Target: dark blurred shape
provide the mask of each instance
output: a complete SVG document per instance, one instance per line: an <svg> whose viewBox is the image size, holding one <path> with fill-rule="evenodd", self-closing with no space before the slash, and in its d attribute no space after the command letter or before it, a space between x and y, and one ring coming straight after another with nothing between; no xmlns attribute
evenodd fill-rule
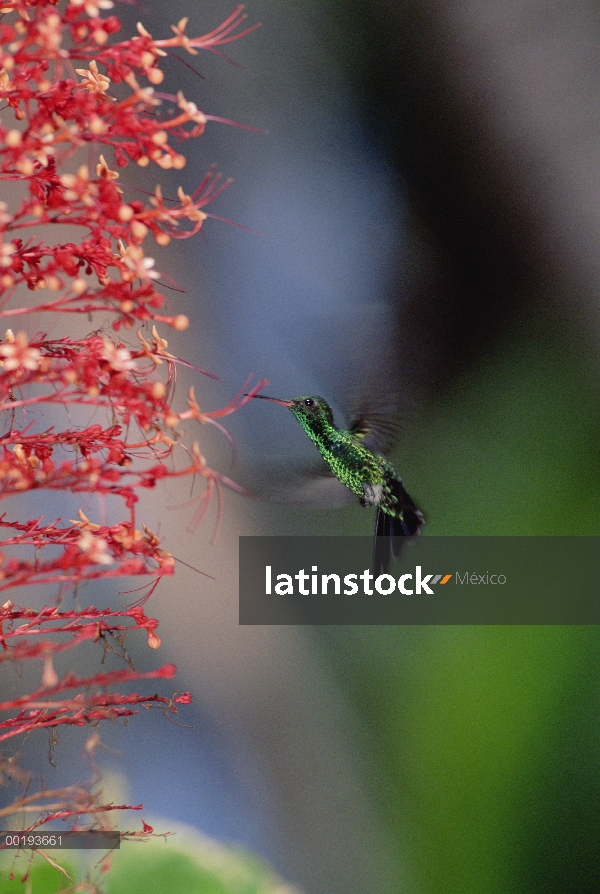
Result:
<svg viewBox="0 0 600 894"><path fill-rule="evenodd" d="M402 176L438 260L429 278L426 272L403 317L408 333L404 350L422 369L431 363L447 376L479 357L518 320L541 311L556 325L575 328L576 337L597 347L599 333L598 298L600 291L600 20L597 2L430 2L387 2L370 4L371 20L364 23L363 41L369 49L358 76L369 75L358 87L366 124L373 127Z"/></svg>

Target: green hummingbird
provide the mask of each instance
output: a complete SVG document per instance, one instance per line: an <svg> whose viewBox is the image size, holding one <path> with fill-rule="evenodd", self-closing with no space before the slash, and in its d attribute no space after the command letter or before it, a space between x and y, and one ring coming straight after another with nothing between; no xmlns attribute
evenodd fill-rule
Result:
<svg viewBox="0 0 600 894"><path fill-rule="evenodd" d="M377 573L387 572L391 554L399 560L404 539L419 534L424 523L424 517L404 487L401 478L393 465L377 448L393 430L393 426L380 419L359 415L348 430L339 429L335 424L331 407L321 396L306 396L285 400L254 394L255 398L271 401L290 409L310 439L314 442L332 474L353 493L359 497L360 504L365 507L376 506L374 553L374 566Z"/></svg>

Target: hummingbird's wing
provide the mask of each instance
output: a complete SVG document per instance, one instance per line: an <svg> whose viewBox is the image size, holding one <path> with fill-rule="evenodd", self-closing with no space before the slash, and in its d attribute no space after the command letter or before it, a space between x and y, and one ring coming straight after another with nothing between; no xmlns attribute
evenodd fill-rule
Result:
<svg viewBox="0 0 600 894"><path fill-rule="evenodd" d="M324 463L324 468L305 470L295 480L287 483L285 492L287 500L294 503L310 506L325 508L337 508L356 501L357 497L332 474L328 467Z"/></svg>
<svg viewBox="0 0 600 894"><path fill-rule="evenodd" d="M366 398L362 402L353 416L349 430L351 434L363 443L366 448L375 452L387 455L398 438L400 429L397 416L398 411L397 402L391 395L388 400L380 400L376 403Z"/></svg>
<svg viewBox="0 0 600 894"><path fill-rule="evenodd" d="M356 501L356 496L334 476L323 460L309 465L291 462L288 457L276 458L270 455L268 466L262 466L251 469L246 465L241 482L254 496L271 502L328 508L335 508Z"/></svg>
<svg viewBox="0 0 600 894"><path fill-rule="evenodd" d="M333 391L336 405L342 409L347 429L357 440L369 450L389 456L408 422L416 414L418 389L412 378L412 367L403 361L403 348L405 337L397 321L394 308L396 300L381 302L372 308L368 324L352 326L352 349L338 359L335 367L346 371Z"/></svg>
<svg viewBox="0 0 600 894"><path fill-rule="evenodd" d="M367 449L388 456L399 438L400 432L400 420L405 420L409 410L408 394L407 389L402 389L403 377L398 369L398 362L394 354L394 342L390 339L380 341L379 345L373 345L368 355L373 358L369 369L362 372L361 379L350 384L340 396L349 426L348 429ZM393 330L391 321L387 328Z"/></svg>

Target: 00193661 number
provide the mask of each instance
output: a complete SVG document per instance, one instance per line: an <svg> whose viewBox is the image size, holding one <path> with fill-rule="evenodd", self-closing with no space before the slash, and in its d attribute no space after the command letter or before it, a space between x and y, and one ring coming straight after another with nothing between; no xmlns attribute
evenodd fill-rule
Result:
<svg viewBox="0 0 600 894"><path fill-rule="evenodd" d="M0 832L0 850L11 848L29 848L34 849L41 848L70 850L75 849L94 849L111 851L120 848L121 832L104 830L73 830L64 832L53 832L49 831L45 834L29 832Z"/></svg>
<svg viewBox="0 0 600 894"><path fill-rule="evenodd" d="M36 835L29 833L25 834L21 833L7 833L0 836L0 847L14 847L19 848L23 847L38 848L36 847L60 848L62 844L62 835Z"/></svg>

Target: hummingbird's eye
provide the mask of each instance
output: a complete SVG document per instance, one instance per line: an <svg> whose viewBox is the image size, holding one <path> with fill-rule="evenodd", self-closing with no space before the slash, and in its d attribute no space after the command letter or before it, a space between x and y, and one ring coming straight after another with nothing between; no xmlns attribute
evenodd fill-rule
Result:
<svg viewBox="0 0 600 894"><path fill-rule="evenodd" d="M311 398L306 398L304 402L305 406L309 407L309 408L314 406L314 400Z"/></svg>

